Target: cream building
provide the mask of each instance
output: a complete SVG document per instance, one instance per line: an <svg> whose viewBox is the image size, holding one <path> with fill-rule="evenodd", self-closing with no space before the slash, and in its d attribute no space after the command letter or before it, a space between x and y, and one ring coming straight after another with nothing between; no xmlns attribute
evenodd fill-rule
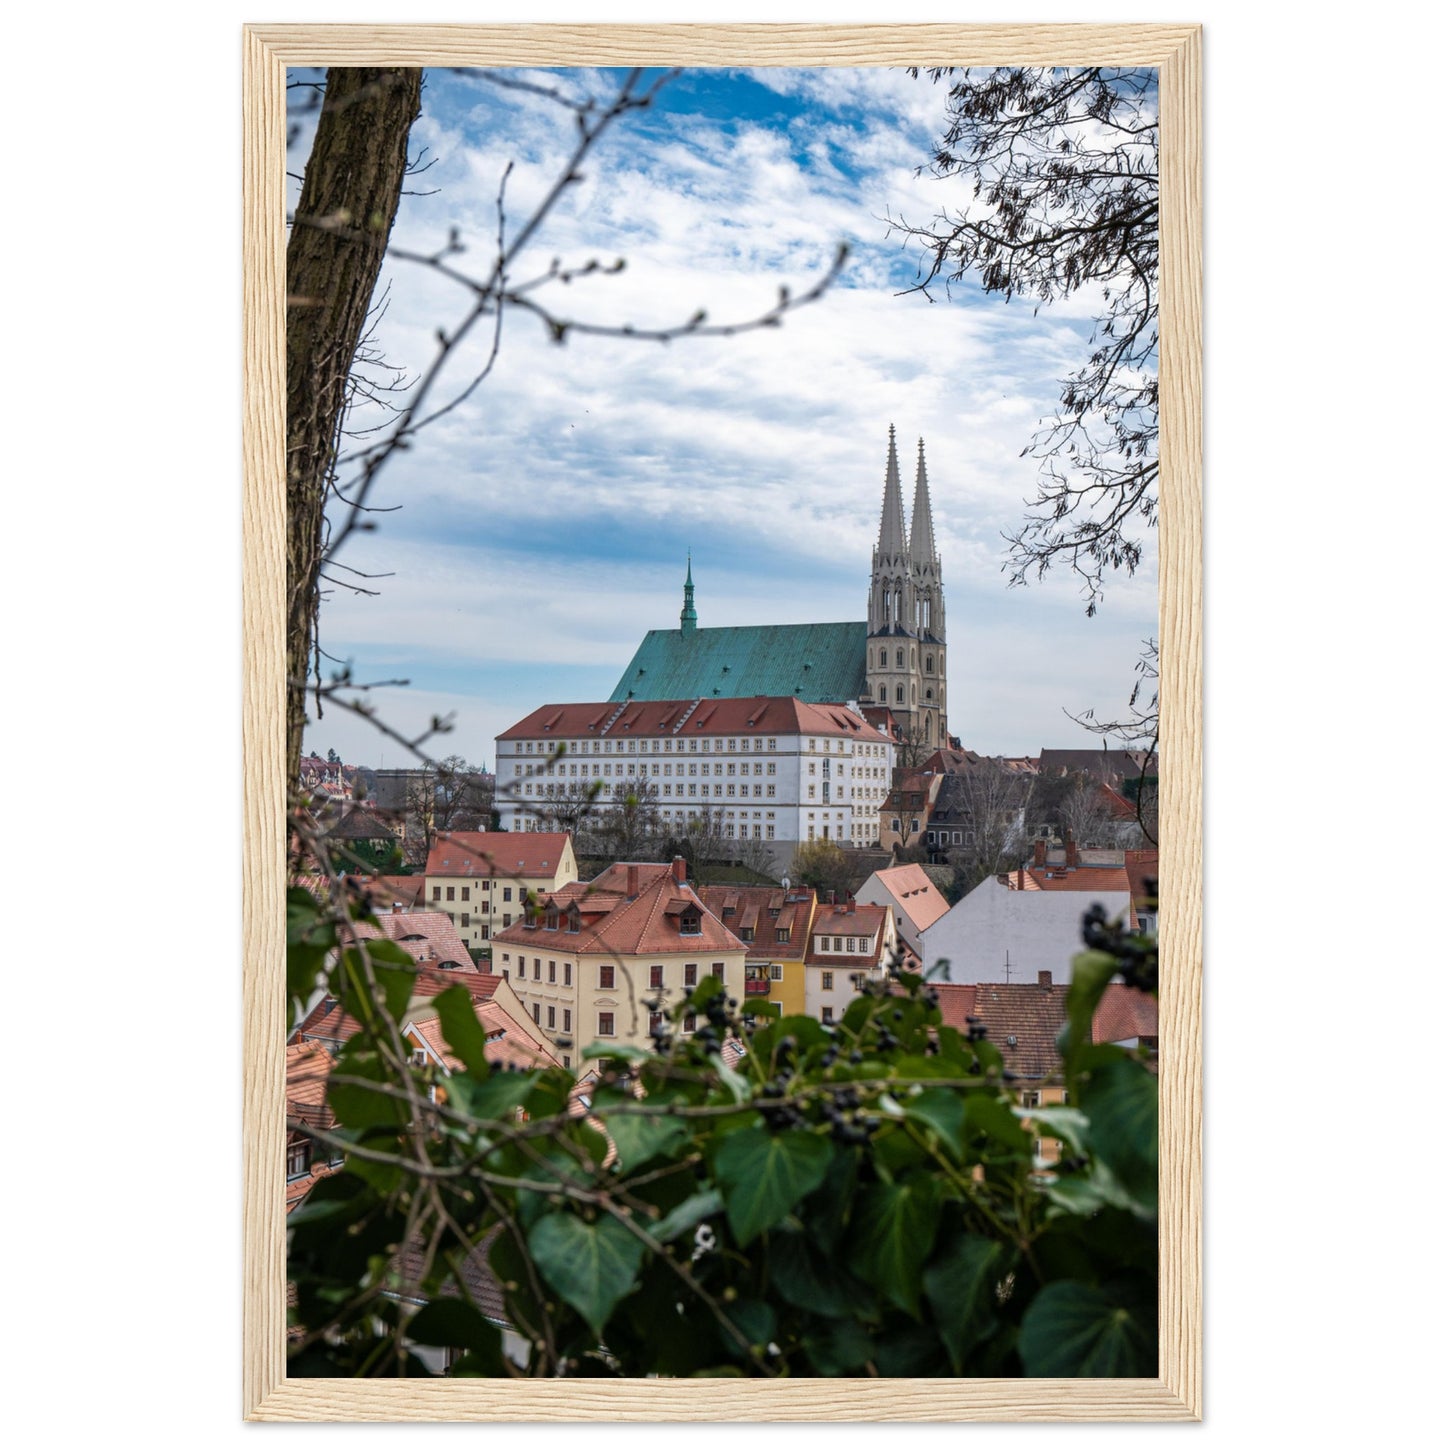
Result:
<svg viewBox="0 0 1445 1445"><path fill-rule="evenodd" d="M565 833L455 832L438 834L426 861L423 907L449 914L463 942L473 951L486 951L494 935L523 917L525 897L554 891L578 879L578 870L570 836Z"/></svg>
<svg viewBox="0 0 1445 1445"><path fill-rule="evenodd" d="M805 981L805 1012L827 1025L839 1022L848 1006L862 994L861 982L882 980L898 942L892 911L882 906L861 905L852 902L819 907L813 919Z"/></svg>
<svg viewBox="0 0 1445 1445"><path fill-rule="evenodd" d="M533 1020L533 1028L568 1068L580 1070L583 1049L599 1041L647 1047L653 1030L688 989L710 975L721 977L729 995L744 997L746 945L714 916L687 882L685 861L678 857L672 864L616 863L589 883L574 882L542 898L542 909L493 936L492 970L505 976ZM684 1019L684 1032L698 1027L695 1015Z"/></svg>

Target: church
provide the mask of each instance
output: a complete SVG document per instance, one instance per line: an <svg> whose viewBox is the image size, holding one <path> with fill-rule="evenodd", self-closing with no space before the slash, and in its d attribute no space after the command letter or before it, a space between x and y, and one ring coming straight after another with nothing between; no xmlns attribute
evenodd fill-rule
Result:
<svg viewBox="0 0 1445 1445"><path fill-rule="evenodd" d="M611 695L610 702L753 697L792 697L804 703L849 703L888 709L900 738L928 750L949 744L946 683L946 630L941 567L935 542L923 441L919 441L911 526L905 527L895 430L890 424L880 527L873 553L866 621L699 628L690 559L678 629L649 630Z"/></svg>

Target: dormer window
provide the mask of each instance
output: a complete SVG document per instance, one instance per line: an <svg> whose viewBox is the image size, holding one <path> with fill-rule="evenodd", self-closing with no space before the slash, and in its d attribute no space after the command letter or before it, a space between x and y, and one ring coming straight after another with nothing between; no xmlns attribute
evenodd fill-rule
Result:
<svg viewBox="0 0 1445 1445"><path fill-rule="evenodd" d="M287 1155L287 1179L292 1180L304 1177L310 1172L310 1145L308 1141L302 1140L288 1146Z"/></svg>
<svg viewBox="0 0 1445 1445"><path fill-rule="evenodd" d="M739 931L739 938L745 942L753 942L755 931L752 927L744 928Z"/></svg>
<svg viewBox="0 0 1445 1445"><path fill-rule="evenodd" d="M692 908L679 915L679 933L685 935L697 935L701 933L701 914Z"/></svg>

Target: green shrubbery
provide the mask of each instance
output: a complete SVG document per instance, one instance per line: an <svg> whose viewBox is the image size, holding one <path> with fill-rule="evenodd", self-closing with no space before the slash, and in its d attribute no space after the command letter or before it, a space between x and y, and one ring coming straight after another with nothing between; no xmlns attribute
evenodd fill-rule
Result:
<svg viewBox="0 0 1445 1445"><path fill-rule="evenodd" d="M856 1001L834 1028L724 997L720 980L705 978L650 1050L594 1047L588 1110L574 1102L576 1079L566 1071L509 1072L490 1068L469 993L458 986L431 1000L461 1072L415 1070L399 1031L410 997L411 960L390 941L346 944L346 926L302 889L291 893L290 982L293 1000L305 999L330 958L332 991L363 1026L339 1054L329 1098L349 1154L345 1169L320 1181L292 1221L293 1375L428 1374L413 1346L451 1346L457 1376L511 1373L499 1330L468 1295L479 1250L500 1283L532 1375L1152 1376L1157 1373L1157 1083L1145 1060L1126 1049L1091 1044L1090 1017L1115 973L1149 987L1151 946L1093 927L1093 949L1076 960L1061 1051L1068 1105L1025 1110L986 1031L945 1028L928 984L905 973ZM1037 1135L1059 1140L1058 1164L1040 1169ZM676 1031L684 1008L700 1016L695 1035ZM740 1043L747 1053L733 1068L722 1058Z"/></svg>

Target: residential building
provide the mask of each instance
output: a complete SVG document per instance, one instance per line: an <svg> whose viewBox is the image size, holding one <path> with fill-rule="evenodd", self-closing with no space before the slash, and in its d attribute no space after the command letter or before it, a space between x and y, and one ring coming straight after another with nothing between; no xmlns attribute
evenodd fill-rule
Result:
<svg viewBox="0 0 1445 1445"><path fill-rule="evenodd" d="M846 846L868 846L877 841L878 811L892 773L893 745L886 734L868 723L859 707L805 703L794 697L696 698L674 700L555 704L539 708L497 738L500 813L517 838L537 823L537 813L577 784L598 786L597 809L616 808L641 779L655 787L661 822L680 833L702 821L717 822L722 839L762 844L780 868L786 866L799 842L828 838Z"/></svg>
<svg viewBox="0 0 1445 1445"><path fill-rule="evenodd" d="M317 1043L301 1041L287 1045L285 1061L286 1123L286 1210L288 1214L304 1200L317 1180L340 1166L343 1158L339 1150L329 1149L311 1136L310 1129L331 1130L336 1121L326 1101L327 1084L333 1064L332 1051Z"/></svg>
<svg viewBox="0 0 1445 1445"><path fill-rule="evenodd" d="M942 1024L966 1034L974 1025L986 1028L988 1041L999 1049L1005 1068L1014 1075L1021 1105L1029 1109L1068 1102L1056 1040L1067 1022L1068 983L1055 984L1051 970L1040 970L1034 983L936 984ZM1156 998L1116 982L1108 985L1095 1013L1091 1035L1093 1043L1117 1043L1128 1048L1139 1046L1158 1051L1158 1010ZM1040 1165L1048 1165L1058 1159L1058 1141L1040 1136L1034 1154Z"/></svg>
<svg viewBox="0 0 1445 1445"><path fill-rule="evenodd" d="M883 979L897 949L897 933L891 908L850 902L819 907L814 915L805 978L805 1013L828 1025L840 1021L848 1006L863 993L862 983Z"/></svg>
<svg viewBox="0 0 1445 1445"><path fill-rule="evenodd" d="M922 957L920 933L947 913L950 905L920 864L895 866L875 871L856 892L858 903L879 905L891 909L897 934L902 943L918 957Z"/></svg>
<svg viewBox="0 0 1445 1445"><path fill-rule="evenodd" d="M551 832L454 832L438 834L426 860L426 907L449 914L467 948L477 954L486 951L494 934L523 917L525 897L553 891L577 879L578 871L570 834Z"/></svg>
<svg viewBox="0 0 1445 1445"><path fill-rule="evenodd" d="M923 966L929 971L945 959L949 964L947 977L955 983L1012 983L1045 970L1064 983L1071 977L1072 958L1082 950L1081 923L1084 913L1097 902L1109 917L1135 922L1129 876L1124 866L1090 865L1079 862L1076 851L1060 864L1048 863L1044 842L1036 842L1034 865L985 879L921 934Z"/></svg>
<svg viewBox="0 0 1445 1445"><path fill-rule="evenodd" d="M579 1067L583 1049L602 1040L643 1047L686 992L710 974L721 978L730 996L744 998L747 946L716 917L688 883L685 862L680 856L671 864L617 863L589 883L575 882L543 897L540 909L494 936L492 967L509 981L540 1034L568 1068ZM689 1014L682 1025L686 1032L696 1028L696 1017Z"/></svg>
<svg viewBox="0 0 1445 1445"><path fill-rule="evenodd" d="M902 771L887 790L879 814L879 846L896 852L910 848L922 846L929 815L942 783L943 775L915 770Z"/></svg>
<svg viewBox="0 0 1445 1445"><path fill-rule="evenodd" d="M702 885L697 891L705 906L746 946L744 991L747 999L765 999L782 1015L803 1014L806 1009L806 965L813 921L819 903L815 889L795 886L786 889L763 886Z"/></svg>

